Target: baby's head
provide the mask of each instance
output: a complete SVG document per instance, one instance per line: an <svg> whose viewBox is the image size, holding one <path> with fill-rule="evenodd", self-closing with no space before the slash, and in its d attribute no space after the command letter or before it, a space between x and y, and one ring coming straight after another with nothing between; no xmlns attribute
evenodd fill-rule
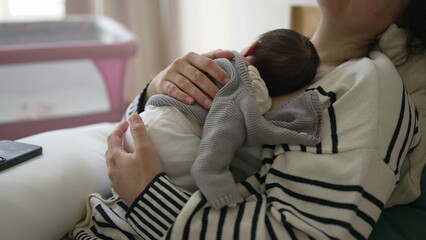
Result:
<svg viewBox="0 0 426 240"><path fill-rule="evenodd" d="M305 36L296 31L288 29L276 29L262 34L259 39L242 52L242 53L251 64L257 68L266 84L270 96L276 96L292 92L305 86L313 80L316 74L320 61L317 51L309 39Z"/></svg>

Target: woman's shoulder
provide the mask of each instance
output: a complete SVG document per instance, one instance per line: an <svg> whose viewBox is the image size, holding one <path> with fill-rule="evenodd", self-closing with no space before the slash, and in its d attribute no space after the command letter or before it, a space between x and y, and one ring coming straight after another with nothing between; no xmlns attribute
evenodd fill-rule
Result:
<svg viewBox="0 0 426 240"><path fill-rule="evenodd" d="M404 88L401 80L395 67L388 57L379 52L373 51L366 57L354 59L351 59L337 67L310 86L310 89L322 89L327 92L334 92L338 99L344 96L346 98L349 96L357 99L359 96L363 96L365 100L377 101L381 98L383 94L394 94L399 92Z"/></svg>
<svg viewBox="0 0 426 240"><path fill-rule="evenodd" d="M374 51L369 53L369 55L365 57L350 59L338 66L331 70L330 70L314 83L313 86L324 85L328 85L336 87L340 86L342 84L348 86L348 85L368 84L372 84L376 81L382 80L381 75L388 73L388 75L396 73L393 78L396 80L399 80L395 67L388 57L381 53L376 51Z"/></svg>
<svg viewBox="0 0 426 240"><path fill-rule="evenodd" d="M369 57L350 60L341 65L311 86L311 90L318 92L322 108L323 121L322 132L330 132L330 138L325 134L323 140L323 144L338 144L341 151L348 151L360 148L381 148L381 140L388 139L388 135L394 132L401 112L409 109L401 110L401 106L406 104L404 97L404 88L400 79L392 63L383 54L377 53L371 53ZM379 151L383 152L382 148Z"/></svg>

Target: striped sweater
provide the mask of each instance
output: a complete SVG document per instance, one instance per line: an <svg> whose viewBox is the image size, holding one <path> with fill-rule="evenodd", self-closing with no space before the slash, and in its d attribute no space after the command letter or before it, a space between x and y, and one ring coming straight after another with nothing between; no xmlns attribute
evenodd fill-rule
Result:
<svg viewBox="0 0 426 240"><path fill-rule="evenodd" d="M369 58L353 59L343 64L313 85L308 91L315 91L319 94L322 111L321 143L313 147L298 145L265 145L262 154L263 159L261 171L238 184L238 189L244 198L244 202L235 207L226 207L219 210L212 209L199 191L190 194L171 184L166 174L159 174L129 208L118 198L104 199L96 194L90 195L87 207L88 212L85 220L75 226L69 235L77 239L367 239L387 200L398 182L400 175L400 168L406 156L419 142L418 119L417 112L404 87L392 63L383 54L372 52Z"/></svg>

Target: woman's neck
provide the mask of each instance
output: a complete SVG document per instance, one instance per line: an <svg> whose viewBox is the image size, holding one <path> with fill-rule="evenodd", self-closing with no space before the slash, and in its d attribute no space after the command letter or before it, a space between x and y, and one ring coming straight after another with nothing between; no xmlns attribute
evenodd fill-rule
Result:
<svg viewBox="0 0 426 240"><path fill-rule="evenodd" d="M321 22L317 30L310 39L316 48L321 60L320 68L313 82L317 81L332 71L337 67L350 59L366 56L371 49L375 39L374 37L368 37L369 34L365 32L361 32L357 34L353 31L347 33L347 30L328 24ZM272 109L278 108L278 107L287 102L292 98L304 92L308 86L294 92L276 97L272 98ZM333 26L332 28L328 28L325 26Z"/></svg>
<svg viewBox="0 0 426 240"><path fill-rule="evenodd" d="M272 104L271 108L272 110L277 108L281 106L289 101L293 98L305 92L306 90L309 86L306 86L302 88L293 92L286 94L274 97L272 97Z"/></svg>
<svg viewBox="0 0 426 240"><path fill-rule="evenodd" d="M345 29L340 29L336 27L326 27L331 25L321 22L317 30L311 38L311 40L317 50L321 60L321 66L323 74L328 73L341 64L352 58L364 57L371 49L374 42L374 38L369 37L364 33L356 34L352 31L347 33Z"/></svg>

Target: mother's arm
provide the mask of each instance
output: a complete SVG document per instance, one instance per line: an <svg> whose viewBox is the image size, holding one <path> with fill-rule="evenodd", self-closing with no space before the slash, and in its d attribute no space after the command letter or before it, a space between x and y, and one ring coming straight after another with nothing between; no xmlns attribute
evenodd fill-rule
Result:
<svg viewBox="0 0 426 240"><path fill-rule="evenodd" d="M207 219L213 223L209 228L208 236L230 236L230 232L234 235L234 239L255 239L264 239L266 235L275 236L274 231L283 230L280 223L266 209L273 206L267 203L266 195L260 193L260 177L253 177L244 184L245 190L239 190L250 200L234 208L226 207L220 210L214 210L208 205L206 200L199 191L192 195L170 182L168 177L163 171L162 165L148 136L142 120L139 115L135 114L130 119L130 128L135 144L135 153L127 153L121 146L121 139L128 126L126 122L119 125L108 138L108 150L106 154L108 167L108 174L111 179L113 189L124 200L131 205L126 214L126 219L138 235L146 239L160 239L167 235L166 239L190 239L195 236L190 229L203 235L203 231L198 231L209 225ZM232 222L225 225L225 218ZM270 232L266 233L268 227Z"/></svg>

